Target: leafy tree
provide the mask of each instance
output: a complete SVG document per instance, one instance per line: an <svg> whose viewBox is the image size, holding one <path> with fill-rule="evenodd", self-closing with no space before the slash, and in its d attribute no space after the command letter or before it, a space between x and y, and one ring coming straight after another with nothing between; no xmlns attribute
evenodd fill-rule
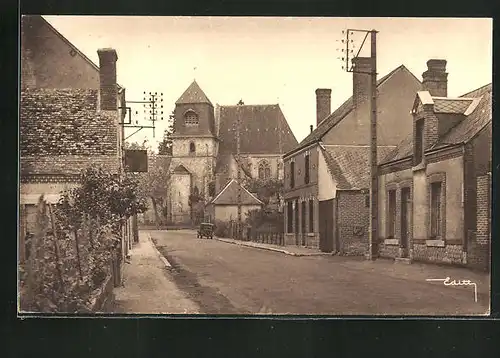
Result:
<svg viewBox="0 0 500 358"><path fill-rule="evenodd" d="M193 190L188 199L188 204L190 208L191 216L192 221L193 220L194 224L197 224L203 220L204 214L205 203L203 194L199 192L198 186L194 186Z"/></svg>
<svg viewBox="0 0 500 358"><path fill-rule="evenodd" d="M158 154L163 155L172 155L172 140L171 136L175 131L175 117L174 112L173 110L169 117L169 120L167 128L164 133L164 137L162 142L159 143L158 152Z"/></svg>
<svg viewBox="0 0 500 358"><path fill-rule="evenodd" d="M255 193L260 200L264 202L266 206L274 200L278 201L281 199L283 192L283 181L273 178L264 180L256 178L250 178L245 181L245 186L250 192Z"/></svg>
<svg viewBox="0 0 500 358"><path fill-rule="evenodd" d="M167 207L169 195L169 190L171 178L167 162L163 160L158 156L151 152L148 159L150 163L147 173L140 173L141 191L144 196L150 198L152 203L155 219L157 225L162 225L167 217L168 211Z"/></svg>

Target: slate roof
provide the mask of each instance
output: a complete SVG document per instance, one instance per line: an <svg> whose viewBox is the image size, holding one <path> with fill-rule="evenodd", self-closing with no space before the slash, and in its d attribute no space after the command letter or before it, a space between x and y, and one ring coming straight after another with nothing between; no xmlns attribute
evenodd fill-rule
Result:
<svg viewBox="0 0 500 358"><path fill-rule="evenodd" d="M295 151L314 143L320 141L327 132L334 127L354 109L353 100L352 96L348 99L332 113L321 122L320 122L319 126L304 139L300 143L297 147L294 148L290 151ZM381 78L377 82L377 88L387 81L392 75L398 71L405 69L409 72L403 64L399 66Z"/></svg>
<svg viewBox="0 0 500 358"><path fill-rule="evenodd" d="M211 204L218 205L237 205L238 203L237 199L238 195L238 187L242 187L241 194L241 205L262 205L263 203L235 180L233 179L227 183L215 197L211 202Z"/></svg>
<svg viewBox="0 0 500 358"><path fill-rule="evenodd" d="M337 189L341 190L360 189L369 188L370 184L370 146L347 146L343 145L333 146L321 146L330 173L337 184ZM379 147L377 158L379 164L394 147Z"/></svg>
<svg viewBox="0 0 500 358"><path fill-rule="evenodd" d="M453 113L465 113L470 106L472 106L473 98L482 98L470 114L444 134L432 148L436 148L464 143L466 143L470 140L492 120L492 85L488 84L468 93L464 94L459 98L464 98L471 99L463 102L469 103L468 108L461 112L463 108L459 107L460 111ZM413 133L410 133L397 147L384 158L383 163L386 163L399 160L404 159L412 155L413 147ZM433 99L435 103L443 98ZM457 102L456 99L450 99L449 102Z"/></svg>
<svg viewBox="0 0 500 358"><path fill-rule="evenodd" d="M238 115L241 115L240 148L240 152L250 154L283 154L295 147L298 143L287 122L278 104L273 104L269 105L254 105L220 106L219 133L219 153L224 154L233 153L237 153L236 136L236 126Z"/></svg>
<svg viewBox="0 0 500 358"><path fill-rule="evenodd" d="M454 99L438 98L434 98L434 109L435 113L441 113L460 114L464 114L469 107L472 103L473 99Z"/></svg>
<svg viewBox="0 0 500 358"><path fill-rule="evenodd" d="M185 91L176 102L176 104L186 104L205 103L212 104L206 95L200 87L196 81L193 81L189 87Z"/></svg>

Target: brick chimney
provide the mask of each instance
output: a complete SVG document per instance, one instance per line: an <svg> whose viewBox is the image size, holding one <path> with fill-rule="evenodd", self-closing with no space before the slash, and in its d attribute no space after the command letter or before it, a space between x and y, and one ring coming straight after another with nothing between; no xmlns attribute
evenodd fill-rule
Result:
<svg viewBox="0 0 500 358"><path fill-rule="evenodd" d="M422 74L423 82L423 89L431 94L431 96L443 97L447 97L447 78L446 67L447 61L440 59L429 59L427 63L428 70Z"/></svg>
<svg viewBox="0 0 500 358"><path fill-rule="evenodd" d="M116 68L117 54L114 49L107 48L98 50L100 74L100 106L101 110L117 110L117 102L118 98L116 76L117 78Z"/></svg>
<svg viewBox="0 0 500 358"><path fill-rule="evenodd" d="M316 97L317 119L317 127L320 122L326 118L331 112L331 89L316 89L315 94L316 92Z"/></svg>
<svg viewBox="0 0 500 358"><path fill-rule="evenodd" d="M353 104L355 108L361 103L369 99L371 83L371 78L370 74L372 70L372 59L369 57L357 57L352 60L353 66Z"/></svg>

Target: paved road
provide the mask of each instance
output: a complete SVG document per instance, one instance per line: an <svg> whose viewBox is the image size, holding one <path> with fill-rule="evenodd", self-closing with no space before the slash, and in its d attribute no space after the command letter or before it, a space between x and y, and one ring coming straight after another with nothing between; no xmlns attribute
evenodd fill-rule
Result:
<svg viewBox="0 0 500 358"><path fill-rule="evenodd" d="M197 239L193 231L150 231L151 236L159 250L172 264L174 279L179 288L201 307L202 314L294 314L376 315L380 314L439 315L457 315L484 314L488 312L489 299L487 295L480 294L478 302L474 302L474 295L472 286L458 288L446 287L441 283L426 282L424 276L449 275L451 270L432 265L408 265L381 260L374 263L355 258L327 256L295 257L273 252L226 243L215 240ZM468 274L467 270L451 269L461 275ZM468 277L455 277L460 280Z"/></svg>

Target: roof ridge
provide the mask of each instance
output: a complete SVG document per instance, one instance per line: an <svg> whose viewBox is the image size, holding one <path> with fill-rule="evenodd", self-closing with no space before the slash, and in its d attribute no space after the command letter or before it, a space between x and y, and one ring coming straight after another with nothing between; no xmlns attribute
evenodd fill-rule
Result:
<svg viewBox="0 0 500 358"><path fill-rule="evenodd" d="M237 104L235 105L220 105L220 107L225 107L229 108L236 107L248 107L265 106L278 106L279 108L279 104L243 104L241 105Z"/></svg>
<svg viewBox="0 0 500 358"><path fill-rule="evenodd" d="M473 94L471 93L477 92L487 87L492 86L492 82L490 82L486 84L473 90L466 93L458 97L466 97L468 95ZM492 90L491 88L488 92Z"/></svg>

